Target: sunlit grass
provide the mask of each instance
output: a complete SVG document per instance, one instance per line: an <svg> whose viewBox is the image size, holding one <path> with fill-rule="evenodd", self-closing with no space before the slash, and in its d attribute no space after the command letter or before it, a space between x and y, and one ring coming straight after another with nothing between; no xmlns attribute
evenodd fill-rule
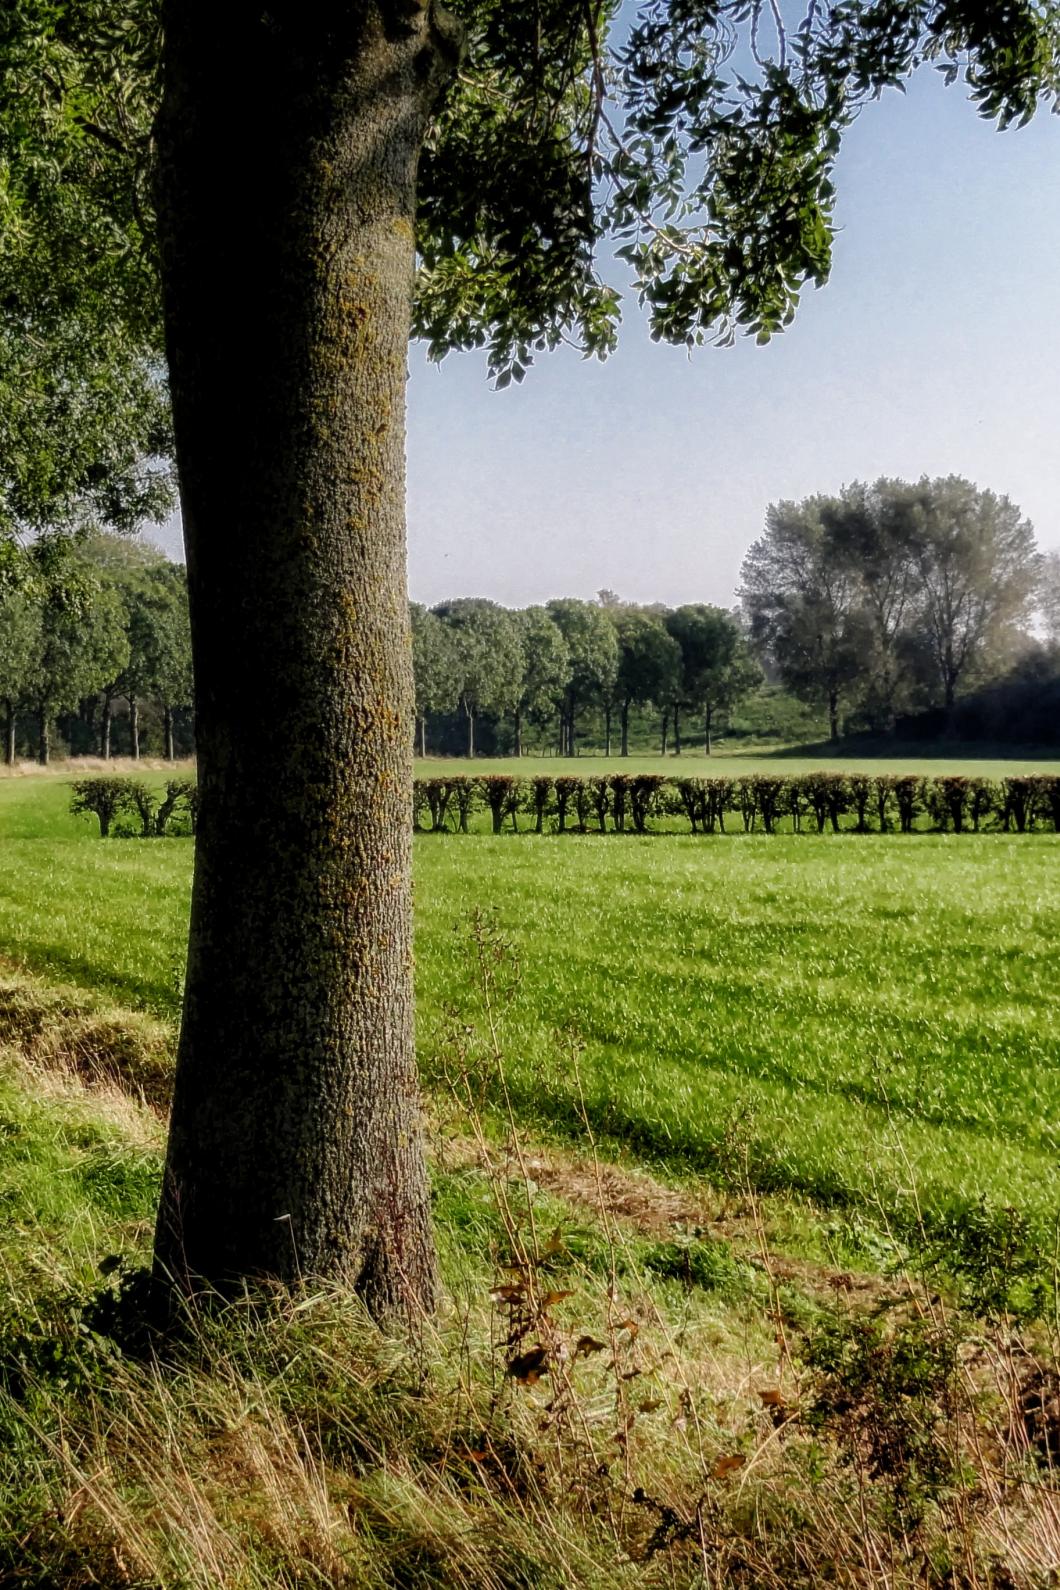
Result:
<svg viewBox="0 0 1060 1590"><path fill-rule="evenodd" d="M556 1054L575 1044L589 1117L610 1144L679 1174L728 1174L738 1153L756 1182L844 1204L869 1200L908 1223L913 1183L932 1221L943 1221L981 1195L1048 1219L1060 1203L1060 838L1052 835L737 836L709 838L423 836L416 847L419 1036L428 1076L452 1007L472 1008L467 923L475 909L491 911L520 964L521 981L504 1014L512 1084L520 1111L542 1131L575 1136L580 1129L573 1073ZM68 983L105 992L174 1022L179 1008L192 855L189 842L60 839L53 785L21 780L0 814L0 956ZM6 837L25 828L33 799L42 813L40 839Z"/></svg>

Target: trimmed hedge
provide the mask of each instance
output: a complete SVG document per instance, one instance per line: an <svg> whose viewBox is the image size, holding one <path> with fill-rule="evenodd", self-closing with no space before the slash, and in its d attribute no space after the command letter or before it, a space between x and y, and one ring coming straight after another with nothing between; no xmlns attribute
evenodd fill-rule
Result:
<svg viewBox="0 0 1060 1590"><path fill-rule="evenodd" d="M726 816L738 820L744 832L776 833L785 826L794 832L915 832L919 826L938 832L979 832L985 828L1023 833L1042 829L1060 832L1060 775L1021 775L993 781L978 777L850 774L824 770L804 775L756 774L739 777L668 777L657 774L617 774L584 778L569 774L521 779L513 775L420 779L414 785L414 825L418 831L469 832L469 820L477 810L489 810L494 834L506 826L535 832L653 832L660 820L683 818L692 834L726 833Z"/></svg>
<svg viewBox="0 0 1060 1590"><path fill-rule="evenodd" d="M658 830L659 821L683 820L693 835L731 832L737 818L743 831L775 834L784 826L795 832L914 832L918 825L937 832L1060 830L1060 775L1020 775L996 781L958 775L927 777L821 771L803 775L755 774L738 777L669 777L650 773L581 777L569 774L523 778L505 774L419 779L414 783L413 814L416 831L470 833L472 819L479 811L489 812L493 834L511 831L644 834ZM198 812L198 788L193 778L168 781L163 799L136 778L99 776L74 782L71 811L96 814L104 838L119 815L135 816L143 838L166 834L171 819L179 813L194 834Z"/></svg>
<svg viewBox="0 0 1060 1590"><path fill-rule="evenodd" d="M139 837L160 837L166 835L174 815L183 816L191 834L195 834L200 796L196 782L193 778L176 778L166 784L163 798L143 782L132 777L95 776L73 782L70 810L74 814L94 814L99 821L101 837L108 837L115 820L125 814L134 815L140 826Z"/></svg>

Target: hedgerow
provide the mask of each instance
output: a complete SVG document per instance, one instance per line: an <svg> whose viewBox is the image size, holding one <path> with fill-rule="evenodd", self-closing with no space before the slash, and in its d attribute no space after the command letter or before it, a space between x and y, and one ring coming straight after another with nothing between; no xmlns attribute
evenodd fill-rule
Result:
<svg viewBox="0 0 1060 1590"><path fill-rule="evenodd" d="M492 832L519 831L518 813L529 815L531 832L671 833L683 821L691 834L726 833L725 816L738 815L743 832L776 832L893 833L896 824L902 834L924 831L964 833L988 830L1022 833L1060 830L1060 775L1014 775L998 782L959 775L940 776L847 774L823 770L800 775L756 774L740 777L670 777L650 773L520 778L512 775L434 777L414 781L413 820L416 831L471 833L471 819L483 809L490 814ZM170 780L163 798L135 778L99 776L74 782L71 811L96 815L104 838L123 814L135 816L143 838L166 834L172 816L181 813L191 834L196 830L199 791L193 778Z"/></svg>
<svg viewBox="0 0 1060 1590"><path fill-rule="evenodd" d="M70 809L73 814L94 814L99 821L101 837L109 837L116 820L125 815L135 816L140 826L138 838L160 837L166 835L171 819L179 812L185 819L188 832L195 834L199 804L198 786L193 778L179 778L168 781L162 798L145 783L132 777L112 776L96 776L73 781Z"/></svg>

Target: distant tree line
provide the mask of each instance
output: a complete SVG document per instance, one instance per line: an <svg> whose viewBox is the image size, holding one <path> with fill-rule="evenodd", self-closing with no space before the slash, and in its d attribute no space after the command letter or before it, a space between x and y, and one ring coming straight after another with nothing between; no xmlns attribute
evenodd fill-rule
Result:
<svg viewBox="0 0 1060 1590"><path fill-rule="evenodd" d="M833 740L844 731L901 731L904 737L1020 738L1043 743L1060 737L1060 553L1039 554L1031 524L1009 500L952 477L911 483L886 479L768 508L765 529L744 560L738 613L707 604L637 605L602 590L594 602L565 597L515 611L480 596L455 598L429 609L412 603L417 750L475 755L485 728L489 749L520 756L529 743L569 758L586 744L628 756L632 724L642 735L653 721L659 750L679 753L692 737L709 755L715 733L766 682L826 716ZM148 545L103 533L79 541L64 558L38 560L31 577L0 587L0 720L8 763L25 747L47 763L56 722L73 752L140 754L144 736L168 758L193 750L190 638L185 570Z"/></svg>
<svg viewBox="0 0 1060 1590"><path fill-rule="evenodd" d="M0 588L0 704L5 760L10 766L23 746L32 749L41 765L49 762L56 723L71 749L109 758L115 748L115 725L120 716L122 752L138 759L143 748L143 712L146 707L157 749L169 759L192 750L191 713L192 681L186 571L152 547L111 534L97 534L58 552L44 545L38 557L26 557L21 577Z"/></svg>
<svg viewBox="0 0 1060 1590"><path fill-rule="evenodd" d="M506 743L516 757L523 753L529 733L562 757L576 755L588 718L600 729L605 754L629 754L631 713L636 709L656 714L661 721L661 748L681 749L682 726L694 721L693 733L709 755L716 725L764 680L739 617L719 607L694 603L674 609L626 603L604 590L595 603L568 597L514 611L484 598L458 598L429 609L413 604L412 617L418 748L422 756L434 748L431 732L447 729L454 715L463 722L463 747L469 757L475 755L477 726L484 718L507 725Z"/></svg>
<svg viewBox="0 0 1060 1590"><path fill-rule="evenodd" d="M741 600L757 656L791 693L826 708L833 740L843 727L892 731L904 716L934 709L936 729L953 734L958 727L958 699L1021 670L1044 681L1060 676L1060 557L1039 555L1032 526L1011 501L953 476L913 483L881 479L870 485L855 482L836 495L775 503L768 509L764 535L750 548L742 568ZM1036 636L1029 629L1036 615L1043 634Z"/></svg>

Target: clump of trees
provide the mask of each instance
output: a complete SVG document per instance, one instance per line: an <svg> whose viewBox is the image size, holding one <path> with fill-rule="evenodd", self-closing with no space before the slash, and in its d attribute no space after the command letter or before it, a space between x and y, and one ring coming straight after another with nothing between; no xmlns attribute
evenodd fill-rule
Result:
<svg viewBox="0 0 1060 1590"><path fill-rule="evenodd" d="M464 743L468 756L475 752L475 725L485 716L510 727L509 743L516 757L522 754L528 729L560 756L576 756L588 716L601 727L604 752L610 756L617 725L620 755L629 755L631 709L641 709L660 718L663 751L669 736L675 753L681 750L681 713L693 714L708 755L718 723L763 682L762 670L752 656L740 617L722 608L699 603L671 609L622 602L606 591L596 603L568 597L513 611L481 598L461 598L427 609L414 603L411 609L419 754L429 752L429 729L458 714L466 725Z"/></svg>
<svg viewBox="0 0 1060 1590"><path fill-rule="evenodd" d="M525 832L609 832L646 834L659 819L673 832L673 819L684 819L692 834L726 833L725 816L737 817L744 832L912 833L925 824L934 832L977 833L986 828L1024 833L1045 827L1060 833L1060 775L1018 775L995 781L973 776L874 775L821 770L804 775L752 774L739 777L670 777L652 773L601 775L583 778L568 774L521 779L511 775L493 775L478 779L456 776L415 780L412 818L417 831L468 833L475 813L488 809L493 834L520 830L520 815L526 818Z"/></svg>
<svg viewBox="0 0 1060 1590"><path fill-rule="evenodd" d="M1032 525L1008 498L979 488L958 476L912 482L880 478L871 485L855 482L836 495L770 505L763 536L751 547L743 564L741 599L758 655L796 696L826 707L832 739L838 739L842 721L876 730L892 730L900 714L927 707L939 707L945 732L955 731L958 694L1004 673L1019 654L1035 647L1027 629L1038 602L1049 615L1055 608L1055 569L1038 554Z"/></svg>
<svg viewBox="0 0 1060 1590"><path fill-rule="evenodd" d="M173 761L179 745L185 753L191 749L191 646L185 570L152 547L116 535L99 533L73 543L57 556L24 559L18 578L0 591L0 692L5 760L10 766L19 754L20 731L42 765L49 763L57 721L73 748L111 758L116 709L124 707L125 748L134 759L141 755L141 708L149 706L160 752Z"/></svg>

